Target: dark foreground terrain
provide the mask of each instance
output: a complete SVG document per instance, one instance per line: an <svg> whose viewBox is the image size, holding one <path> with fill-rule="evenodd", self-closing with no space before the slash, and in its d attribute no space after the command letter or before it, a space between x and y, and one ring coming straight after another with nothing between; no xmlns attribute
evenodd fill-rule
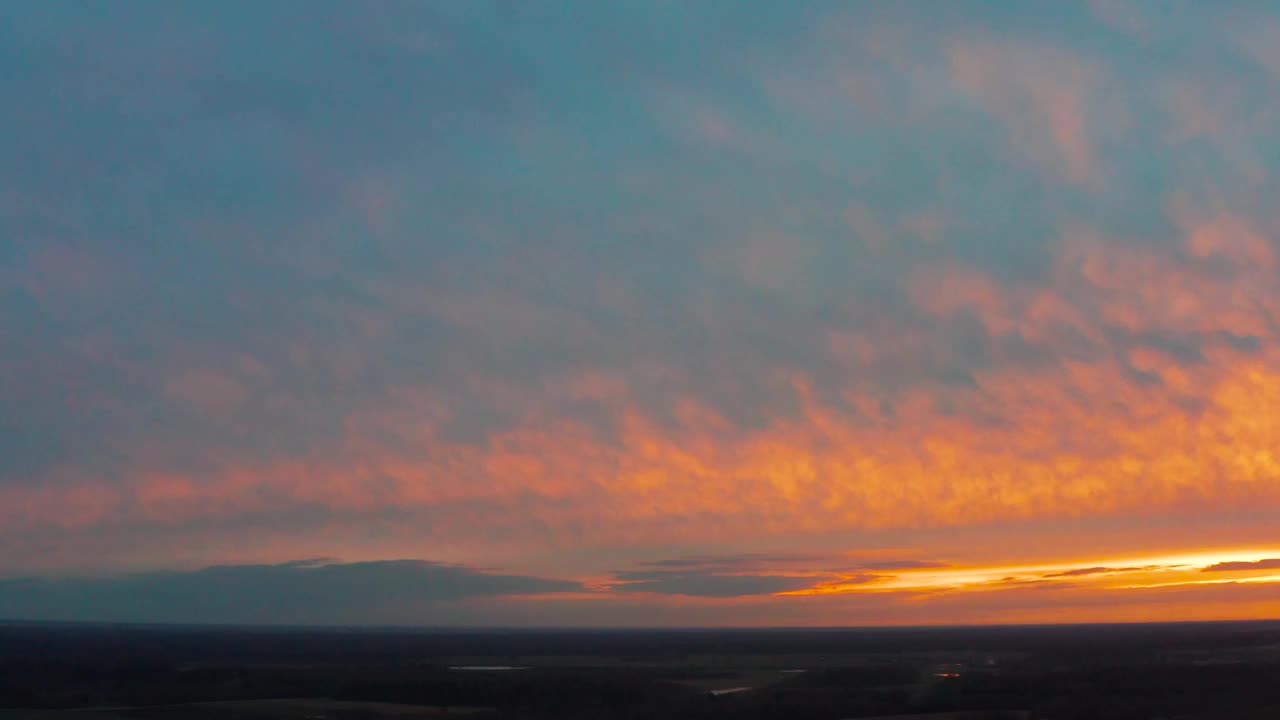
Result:
<svg viewBox="0 0 1280 720"><path fill-rule="evenodd" d="M464 716L475 720L533 718L661 718L828 720L863 717L906 716L947 720L966 718L1168 718L1244 720L1280 718L1280 622L1155 625L880 629L575 631L388 630L0 624L0 718L198 720L317 718L405 718Z"/></svg>

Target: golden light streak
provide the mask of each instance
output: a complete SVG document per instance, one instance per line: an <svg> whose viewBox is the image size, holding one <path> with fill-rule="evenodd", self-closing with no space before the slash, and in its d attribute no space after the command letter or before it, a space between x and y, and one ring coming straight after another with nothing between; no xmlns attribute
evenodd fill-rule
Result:
<svg viewBox="0 0 1280 720"><path fill-rule="evenodd" d="M925 592L980 590L1029 583L1049 583L1084 585L1101 589L1129 589L1218 584L1280 582L1280 572L1273 569L1248 569L1213 573L1231 576L1205 578L1205 568L1228 562L1256 562L1280 557L1280 547L1206 551L1193 551L1169 554L1092 558L1077 561L942 569L904 569L876 580L850 583L838 580L798 590L782 592L777 595L822 595L852 593Z"/></svg>

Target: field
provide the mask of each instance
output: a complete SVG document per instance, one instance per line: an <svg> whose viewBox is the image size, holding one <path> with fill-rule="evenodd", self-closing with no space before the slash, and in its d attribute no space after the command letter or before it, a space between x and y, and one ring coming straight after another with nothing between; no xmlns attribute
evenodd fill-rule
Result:
<svg viewBox="0 0 1280 720"><path fill-rule="evenodd" d="M0 710L0 720L36 719L51 720L177 720L181 718L200 720L412 720L420 718L465 717L492 709L483 708L448 708L377 702L342 701L323 698L280 698L249 700L175 704L171 705L122 708L89 708L50 710Z"/></svg>
<svg viewBox="0 0 1280 720"><path fill-rule="evenodd" d="M913 720L1184 718L1188 720L1258 720L1280 716L1280 705L1271 689L1280 678L1280 623L1258 623L1053 627L678 631L463 631L20 625L0 625L0 709L0 720L289 720L467 717L471 720L777 720L839 720L850 718Z"/></svg>

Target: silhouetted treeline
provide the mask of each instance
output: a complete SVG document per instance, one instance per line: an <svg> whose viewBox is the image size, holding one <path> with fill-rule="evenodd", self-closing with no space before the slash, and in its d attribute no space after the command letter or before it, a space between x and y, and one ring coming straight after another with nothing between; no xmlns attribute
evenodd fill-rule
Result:
<svg viewBox="0 0 1280 720"><path fill-rule="evenodd" d="M560 655L605 656L635 660L684 657L689 655L856 654L984 651L1038 653L1060 658L1139 657L1204 649L1280 645L1280 621L1233 623L907 628L628 630L565 630L373 629L192 626L157 626L0 623L0 659L43 653L50 657L66 657L70 653L141 656L170 662L199 656L210 664L274 662L341 663L393 662L459 655L529 657Z"/></svg>

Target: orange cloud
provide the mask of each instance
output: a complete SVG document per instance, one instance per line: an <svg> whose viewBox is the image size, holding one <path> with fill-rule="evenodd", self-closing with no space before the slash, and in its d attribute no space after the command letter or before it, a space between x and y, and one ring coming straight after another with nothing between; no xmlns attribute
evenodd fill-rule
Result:
<svg viewBox="0 0 1280 720"><path fill-rule="evenodd" d="M791 406L754 426L736 421L672 372L670 397L646 398L620 373L599 369L574 370L534 387L471 375L469 392L485 392L493 405L522 409L509 425L461 439L447 432L456 405L447 393L404 387L387 402L350 413L333 444L280 459L213 457L197 468L174 468L162 454L137 453L134 472L118 482L77 472L34 487L0 489L0 523L9 532L106 527L125 520L174 527L309 508L333 517L385 518L386 533L465 546L571 542L607 545L729 542L751 538L990 526L1017 522L1149 517L1186 512L1259 510L1280 505L1280 426L1272 417L1280 402L1280 351L1273 347L1280 289L1266 224L1222 212L1203 213L1175 204L1180 243L1170 248L1115 243L1079 227L1066 230L1045 282L1014 284L960 265L943 265L913 277L907 289L927 322L947 323L962 313L978 318L995 359L960 386L923 381L885 393L861 375L870 367L940 350L920 321L829 332L826 345L814 347L847 375L831 393L813 374L783 367L758 378ZM988 591L1008 577L1119 589L1221 582L1158 570L1070 574L1081 568L1139 568L1180 562L1156 557L1094 557L1068 563L983 568L971 583ZM857 591L920 592L958 582L962 568L886 571L894 580L858 581ZM210 412L237 398L214 378L179 375L170 390ZM1050 351L1042 363L1005 362L1000 343L1011 337ZM556 412L546 398L583 404L609 422L599 423ZM454 307L449 309L479 322L496 309ZM1202 564L1264 560L1276 554L1234 558L1219 554ZM1186 337L1183 347L1151 338Z"/></svg>
<svg viewBox="0 0 1280 720"><path fill-rule="evenodd" d="M364 437L357 421L339 454L263 464L232 463L208 475L176 478L171 474L140 473L123 491L154 512L167 508L173 520L261 511L283 503L316 503L346 512L457 507L433 522L433 532L466 535L492 521L526 534L541 527L605 540L704 539L708 536L855 528L961 525L1022 518L1146 513L1194 505L1224 507L1280 501L1280 459L1274 451L1279 430L1266 418L1280 399L1280 378L1273 361L1218 350L1228 370L1209 365L1181 370L1180 388L1200 388L1198 411L1181 406L1179 393L1134 384L1119 365L1068 364L1048 370L979 374L977 390L957 391L956 398L1006 421L986 426L941 411L941 399L918 390L897 403L892 423L858 424L800 384L804 417L777 420L762 430L739 431L712 410L688 399L676 427L664 426L632 410L622 410L616 439L580 423L565 421L492 433L482 445L443 442L429 426L396 428L405 442L395 451ZM10 523L83 523L83 513L64 514L52 498ZM116 499L103 486L91 485L105 503ZM56 499L61 491L52 488L36 492Z"/></svg>

